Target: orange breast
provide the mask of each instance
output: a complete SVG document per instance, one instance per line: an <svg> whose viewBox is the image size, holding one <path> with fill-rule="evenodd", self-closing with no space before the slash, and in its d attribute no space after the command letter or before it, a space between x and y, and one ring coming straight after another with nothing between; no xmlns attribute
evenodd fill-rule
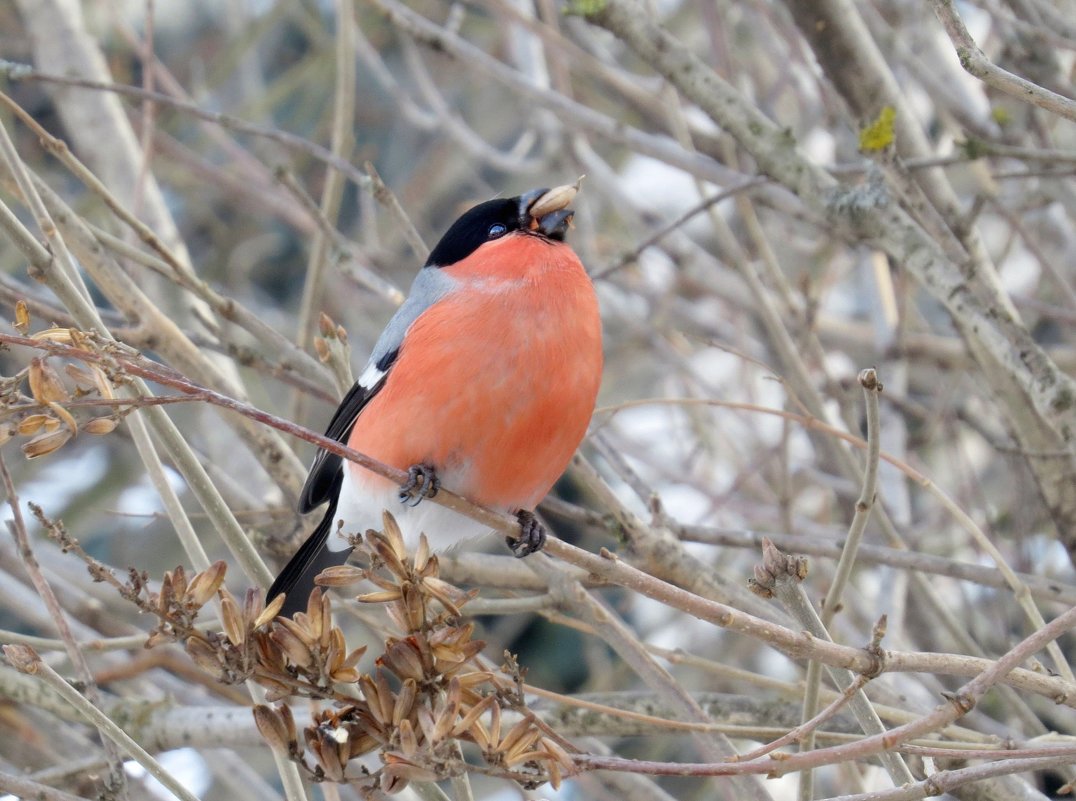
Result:
<svg viewBox="0 0 1076 801"><path fill-rule="evenodd" d="M348 445L401 469L422 461L437 467L444 486L483 504L504 509L530 508L540 501L563 471L589 424L600 382L602 364L600 318L593 288L575 254L565 245L526 235L513 235L485 245L465 261L446 269L462 287L429 308L412 326L384 386L358 417Z"/></svg>

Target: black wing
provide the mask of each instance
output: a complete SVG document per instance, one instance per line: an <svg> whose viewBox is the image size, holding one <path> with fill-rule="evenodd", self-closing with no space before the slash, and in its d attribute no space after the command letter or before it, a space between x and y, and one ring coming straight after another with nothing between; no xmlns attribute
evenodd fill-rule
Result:
<svg viewBox="0 0 1076 801"><path fill-rule="evenodd" d="M389 372L399 353L399 347L385 354L376 362L375 367L380 374L370 387L357 382L353 385L330 420L325 436L345 444L355 422L365 405L374 397L384 384ZM319 449L298 500L298 511L303 515L328 501L335 499L339 486L337 479L342 463L341 457Z"/></svg>

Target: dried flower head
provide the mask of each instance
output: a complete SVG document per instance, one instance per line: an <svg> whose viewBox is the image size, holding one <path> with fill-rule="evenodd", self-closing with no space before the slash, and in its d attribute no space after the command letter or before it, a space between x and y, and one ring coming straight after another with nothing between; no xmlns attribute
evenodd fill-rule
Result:
<svg viewBox="0 0 1076 801"><path fill-rule="evenodd" d="M80 350L70 357L64 357L65 362L60 370L61 356L45 355L32 358L26 368L11 379L0 383L0 412L12 421L3 428L5 440L14 433L29 438L21 447L25 456L31 460L48 455L62 448L82 430L97 435L111 434L123 417L136 407L115 408L106 416L93 416L85 406L85 401L95 395L108 400L115 400L114 386L124 376L110 376L100 364L80 360L78 354L86 350L101 353L121 346L109 340L103 340L94 333L71 328L52 327L30 335L32 339L71 346ZM23 335L28 333L30 318L26 304L21 301L15 305L15 325ZM20 390L24 386L28 389L29 395ZM82 401L77 408L72 401Z"/></svg>
<svg viewBox="0 0 1076 801"><path fill-rule="evenodd" d="M369 673L359 669L366 648L349 648L342 630L333 624L331 598L319 588L312 593L305 609L289 618L277 617L283 598L265 608L261 591L248 591L241 602L223 588L223 562L189 579L181 567L166 574L157 593L149 590L146 577L132 572L123 592L161 620L149 643L180 640L198 665L222 682L258 681L276 707L258 706L254 711L256 725L271 748L295 761L311 781L364 782L386 793L400 792L410 781L431 781L460 774L470 768L460 751L483 763L482 770L531 787L572 774L574 765L566 747L525 705L519 668L510 661L509 675L490 669L480 658L484 643L474 638L475 624L463 619L461 610L472 596L439 578L439 563L423 540L413 556L407 553L396 522L386 514L384 531L368 533L355 552L366 567L343 566L325 572L319 582L340 587L365 579L372 586L357 597L362 604L380 604L395 635L386 637ZM295 695L330 702L298 733L287 699ZM193 626L200 609L214 597L219 599L222 631L205 631ZM382 766L373 772L357 759L374 751L380 755Z"/></svg>

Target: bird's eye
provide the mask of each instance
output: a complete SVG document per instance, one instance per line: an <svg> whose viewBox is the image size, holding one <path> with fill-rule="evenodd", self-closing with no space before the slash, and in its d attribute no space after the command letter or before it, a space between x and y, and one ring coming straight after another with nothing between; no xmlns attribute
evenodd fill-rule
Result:
<svg viewBox="0 0 1076 801"><path fill-rule="evenodd" d="M495 239L504 235L507 231L507 228L504 224L496 223L491 225L488 231L488 239Z"/></svg>

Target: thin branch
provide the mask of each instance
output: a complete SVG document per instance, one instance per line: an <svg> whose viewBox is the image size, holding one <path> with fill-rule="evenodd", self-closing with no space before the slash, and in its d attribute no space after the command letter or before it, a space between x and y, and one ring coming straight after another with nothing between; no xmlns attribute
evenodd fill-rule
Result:
<svg viewBox="0 0 1076 801"><path fill-rule="evenodd" d="M1070 120L1076 121L1076 100L1062 96L1001 68L992 63L974 41L965 26L952 0L930 0L930 4L953 44L962 67L970 74L997 90L1024 102L1029 103Z"/></svg>
<svg viewBox="0 0 1076 801"><path fill-rule="evenodd" d="M3 651L9 662L23 672L37 677L58 693L85 719L94 725L125 754L137 762L181 801L199 801L196 797L152 756L127 735L120 727L59 675L30 648L22 645L5 645Z"/></svg>
<svg viewBox="0 0 1076 801"><path fill-rule="evenodd" d="M2 455L0 455L0 478L13 516L9 526L19 551L21 559L34 587L44 604L64 646L65 651L82 683L84 694L90 703L100 704L100 692L86 657L76 642L62 607L41 569L33 552L15 487ZM104 749L108 764L108 775L106 786L110 793L116 793L122 798L126 793L126 781L120 752L108 739L105 732L99 730L104 744Z"/></svg>
<svg viewBox="0 0 1076 801"><path fill-rule="evenodd" d="M854 514L844 546L820 615L822 627L829 628L835 614L839 610L844 589L850 577L875 499L877 486L881 436L879 429L879 396L882 390L882 385L874 368L867 368L859 373L858 379L864 394L866 406L866 426L867 456L861 493L856 502Z"/></svg>
<svg viewBox="0 0 1076 801"><path fill-rule="evenodd" d="M354 167L346 160L335 155L329 150L301 136L248 122L228 114L205 110L195 103L184 101L156 91L151 92L139 87L52 74L34 69L27 65L0 59L0 73L15 81L40 82L117 94L143 101L150 101L234 131L272 141L322 162L343 174L361 189L369 189L369 177Z"/></svg>

